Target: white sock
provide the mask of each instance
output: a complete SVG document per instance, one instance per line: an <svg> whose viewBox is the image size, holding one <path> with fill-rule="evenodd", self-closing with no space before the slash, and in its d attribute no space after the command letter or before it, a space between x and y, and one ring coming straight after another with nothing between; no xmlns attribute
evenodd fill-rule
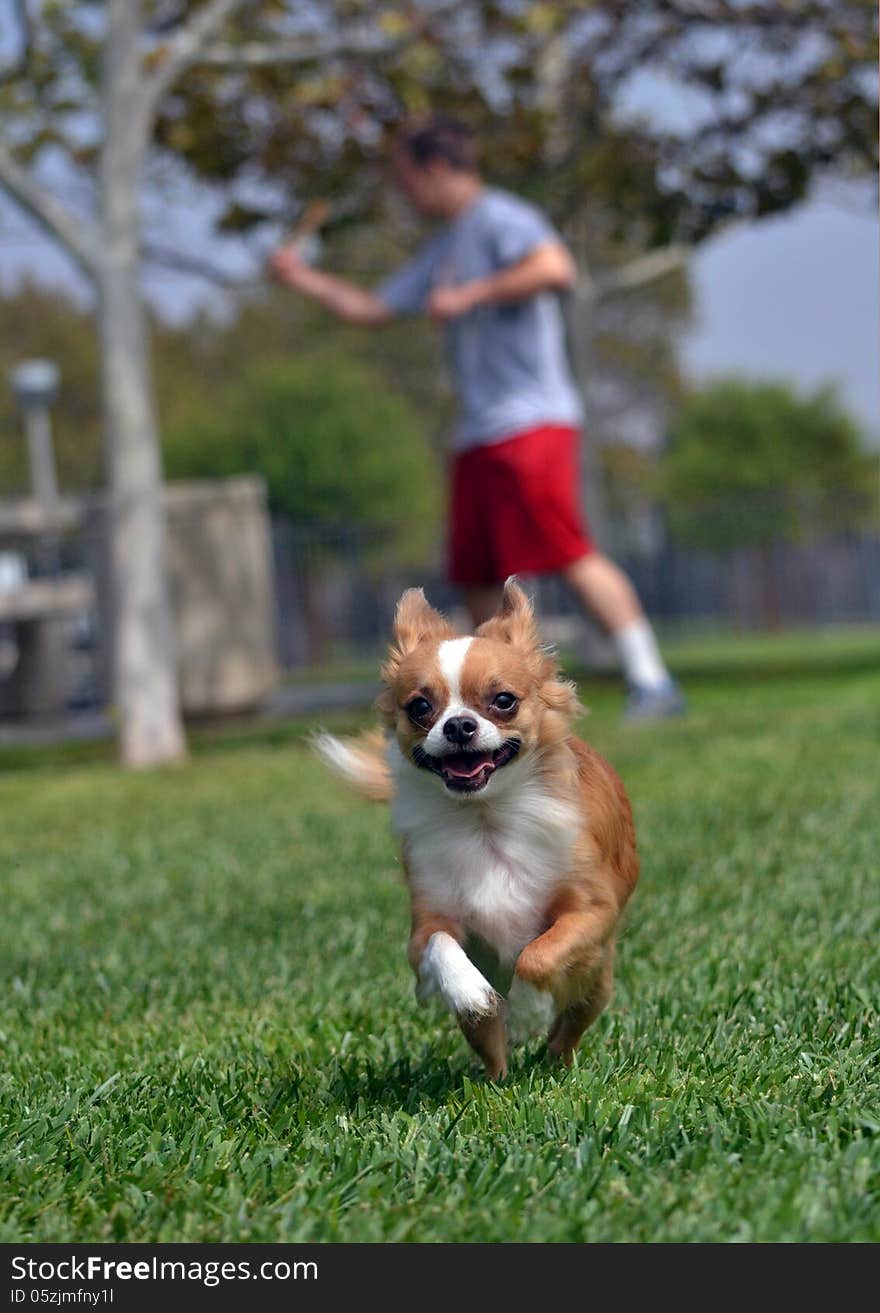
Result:
<svg viewBox="0 0 880 1313"><path fill-rule="evenodd" d="M670 676L660 654L652 628L645 619L632 623L614 632L613 637L626 678L632 684L640 687L657 688L669 680Z"/></svg>

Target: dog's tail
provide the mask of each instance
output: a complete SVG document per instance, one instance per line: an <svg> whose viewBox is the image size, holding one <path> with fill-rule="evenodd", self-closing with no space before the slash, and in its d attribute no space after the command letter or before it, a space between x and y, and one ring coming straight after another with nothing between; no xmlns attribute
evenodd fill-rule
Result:
<svg viewBox="0 0 880 1313"><path fill-rule="evenodd" d="M392 778L387 756L387 741L381 730L371 730L355 738L340 739L326 732L312 736L311 746L331 771L364 796L374 801L387 802L391 800L394 790Z"/></svg>

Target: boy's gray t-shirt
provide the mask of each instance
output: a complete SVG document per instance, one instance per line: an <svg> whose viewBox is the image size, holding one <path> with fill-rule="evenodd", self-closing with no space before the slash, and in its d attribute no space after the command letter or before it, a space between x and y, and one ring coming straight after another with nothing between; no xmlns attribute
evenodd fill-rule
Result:
<svg viewBox="0 0 880 1313"><path fill-rule="evenodd" d="M517 433L545 424L579 425L583 415L568 365L564 323L557 293L547 290L523 301L486 304L444 325L448 362L461 407L452 446L458 450L500 441ZM414 314L423 310L432 291L440 287L461 284L496 272L519 261L544 242L560 240L554 228L536 207L506 192L486 188L462 214L431 237L416 257L380 285L376 294L397 314Z"/></svg>

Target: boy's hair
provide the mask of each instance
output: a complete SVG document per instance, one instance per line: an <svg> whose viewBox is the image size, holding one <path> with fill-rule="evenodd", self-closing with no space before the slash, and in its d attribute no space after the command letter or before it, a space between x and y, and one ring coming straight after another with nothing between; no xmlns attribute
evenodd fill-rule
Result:
<svg viewBox="0 0 880 1313"><path fill-rule="evenodd" d="M444 114L433 114L413 120L402 127L397 138L397 148L405 151L416 165L423 167L435 159L442 159L455 169L466 172L476 172L478 165L478 145L475 133L466 123Z"/></svg>

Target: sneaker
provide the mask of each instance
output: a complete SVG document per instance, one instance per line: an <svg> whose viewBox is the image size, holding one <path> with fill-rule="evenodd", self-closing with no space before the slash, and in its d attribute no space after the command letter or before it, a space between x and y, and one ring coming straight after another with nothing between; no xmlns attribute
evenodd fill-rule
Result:
<svg viewBox="0 0 880 1313"><path fill-rule="evenodd" d="M682 691L672 678L658 687L650 687L634 685L630 687L623 719L625 723L646 723L680 716L686 713L686 703Z"/></svg>

